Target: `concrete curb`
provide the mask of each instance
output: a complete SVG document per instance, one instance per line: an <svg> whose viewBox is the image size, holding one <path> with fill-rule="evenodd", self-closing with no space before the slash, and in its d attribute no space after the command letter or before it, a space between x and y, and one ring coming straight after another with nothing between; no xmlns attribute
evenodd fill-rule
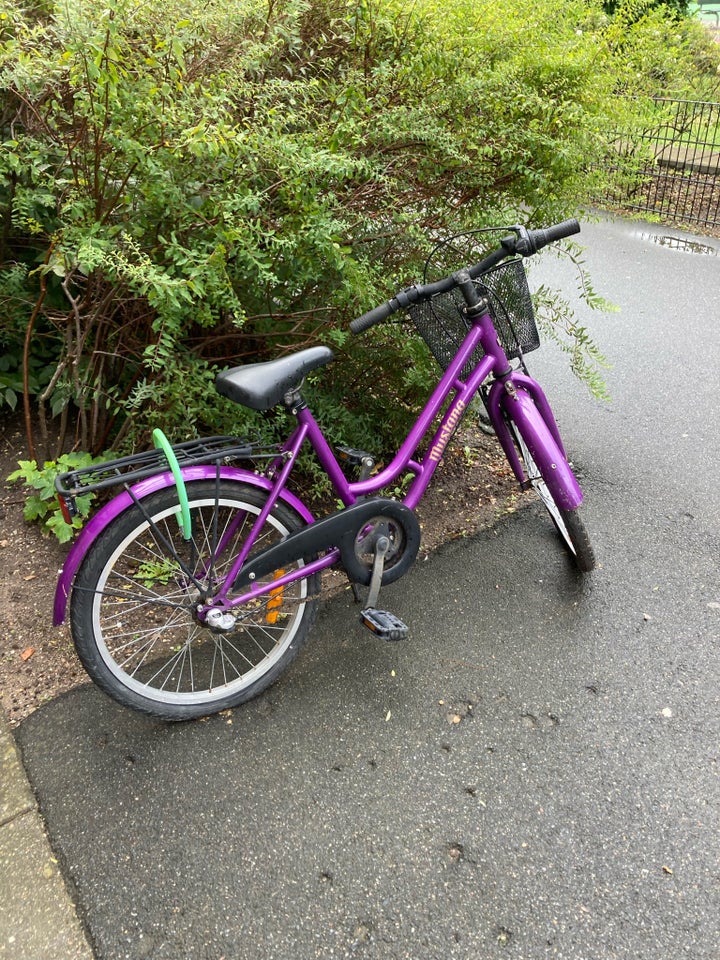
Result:
<svg viewBox="0 0 720 960"><path fill-rule="evenodd" d="M93 955L53 854L11 730L4 715L0 711L0 960L93 960Z"/></svg>

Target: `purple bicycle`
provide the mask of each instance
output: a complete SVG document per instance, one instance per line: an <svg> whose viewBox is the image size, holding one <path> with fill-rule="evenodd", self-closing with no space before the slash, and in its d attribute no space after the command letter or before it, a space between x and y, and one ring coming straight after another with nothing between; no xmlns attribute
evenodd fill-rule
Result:
<svg viewBox="0 0 720 960"><path fill-rule="evenodd" d="M327 346L305 349L277 360L225 369L215 380L219 393L258 412L283 404L297 424L285 442L272 447L230 437L212 437L171 446L159 434L158 449L63 475L56 482L61 503L71 516L77 496L118 485L123 488L87 522L61 570L55 601L55 623L64 622L70 598L70 621L77 652L91 679L120 703L152 715L179 720L218 712L257 696L285 670L308 637L316 615L321 571L339 563L355 586L368 589L360 620L381 639L398 640L408 635L405 623L377 605L381 586L399 579L410 569L418 553L421 532L414 513L457 426L476 394L484 401L488 417L522 489L534 488L540 495L572 559L582 572L594 568L594 554L578 512L583 495L566 457L556 423L544 393L527 372L522 356L539 344L522 260L547 244L580 231L574 219L540 231L513 226L489 256L442 279L404 289L391 300L352 322L351 329L357 334L399 311L408 312L444 371L417 420L392 461L378 471L370 454L349 448L332 450L302 396L304 377L334 360ZM309 442L344 507L318 520L286 485L304 442ZM381 494L408 471L412 478L402 501Z"/></svg>

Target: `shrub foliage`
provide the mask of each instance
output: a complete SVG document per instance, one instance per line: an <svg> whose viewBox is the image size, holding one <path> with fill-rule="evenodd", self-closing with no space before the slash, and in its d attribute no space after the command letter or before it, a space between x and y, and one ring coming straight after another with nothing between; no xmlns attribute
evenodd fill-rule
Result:
<svg viewBox="0 0 720 960"><path fill-rule="evenodd" d="M262 359L315 342L330 342L344 360L323 374L322 414L330 432L378 449L401 427L425 380L423 352L403 328L390 326L347 347L347 321L420 273L423 260L435 237L488 223L545 222L574 212L593 190L591 170L614 126L617 86L628 83L608 19L591 0L540 0L532 5L481 0L232 0L103 0L0 0L0 216L0 401L13 406L24 394L31 456L38 436L30 430L31 412L38 415L42 441L48 414L61 417L63 444L93 453L142 443L156 424L178 440L198 428L243 429L243 413L218 400L211 386L216 365Z"/></svg>

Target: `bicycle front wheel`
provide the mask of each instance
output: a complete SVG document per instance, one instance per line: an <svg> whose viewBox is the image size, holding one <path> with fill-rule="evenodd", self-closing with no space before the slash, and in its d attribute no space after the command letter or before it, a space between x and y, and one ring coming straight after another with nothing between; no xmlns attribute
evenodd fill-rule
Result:
<svg viewBox="0 0 720 960"><path fill-rule="evenodd" d="M535 462L525 441L515 423L509 422L510 429L524 463L527 477L536 492L546 508L565 546L579 569L583 572L588 572L595 568L596 561L591 541L579 513L579 508L565 509L558 504Z"/></svg>
<svg viewBox="0 0 720 960"><path fill-rule="evenodd" d="M232 481L198 481L187 484L193 538L185 542L177 522L178 499L174 487L156 493L121 514L93 544L78 571L71 598L70 621L77 653L91 678L107 693L125 706L167 719L180 720L207 715L245 702L269 686L288 666L308 636L315 618L320 582L319 574L297 580L233 610L233 627L213 630L197 618L197 607L218 590L267 499L263 490ZM250 556L306 524L289 506L279 503L272 510L253 547ZM255 582L269 582L304 565L298 561Z"/></svg>

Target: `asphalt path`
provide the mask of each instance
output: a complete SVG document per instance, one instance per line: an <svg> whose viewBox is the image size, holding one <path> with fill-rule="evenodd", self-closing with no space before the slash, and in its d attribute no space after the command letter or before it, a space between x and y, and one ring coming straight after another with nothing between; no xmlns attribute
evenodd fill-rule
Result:
<svg viewBox="0 0 720 960"><path fill-rule="evenodd" d="M586 491L585 516L601 565L586 579L572 571L539 507L524 508L478 536L450 544L383 593L383 602L412 625L408 642L385 645L363 632L346 597L324 606L313 640L286 676L262 698L230 714L191 724L164 725L120 709L89 685L39 709L16 732L55 850L100 960L223 960L350 957L425 960L445 958L718 960L720 937L720 620L718 464L720 337L720 241L695 238L707 251L658 242L664 235L691 240L679 231L624 223L599 223L584 227L585 257L597 289L620 307L618 314L579 313L614 365L607 375L613 403L594 402L548 348L532 356L531 369L547 388ZM574 299L575 280L568 264L545 256L532 281L563 285Z"/></svg>

